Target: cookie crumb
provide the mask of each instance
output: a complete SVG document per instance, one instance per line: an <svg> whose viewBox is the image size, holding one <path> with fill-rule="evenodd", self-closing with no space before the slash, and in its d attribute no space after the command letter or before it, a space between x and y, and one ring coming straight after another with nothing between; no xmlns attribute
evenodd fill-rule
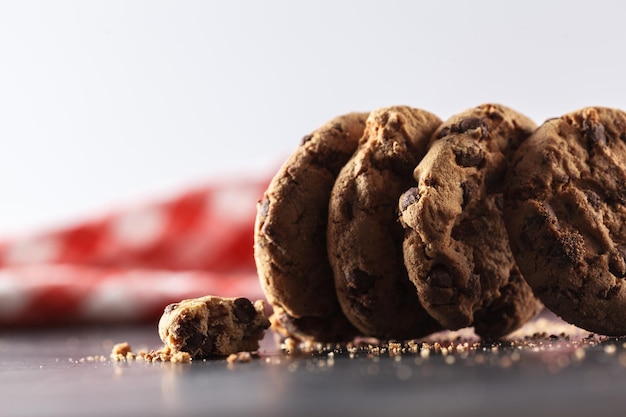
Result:
<svg viewBox="0 0 626 417"><path fill-rule="evenodd" d="M128 342L122 342L114 345L110 354L110 358L115 361L123 361L129 359L129 357L132 357L132 348Z"/></svg>
<svg viewBox="0 0 626 417"><path fill-rule="evenodd" d="M244 363L251 362L253 358L251 352L245 351L241 351L243 352L234 353L229 355L226 359L226 361L230 364L236 363L237 362Z"/></svg>
<svg viewBox="0 0 626 417"><path fill-rule="evenodd" d="M90 356L83 357L78 360L79 363L94 362L106 362L107 358L103 355L88 355Z"/></svg>
<svg viewBox="0 0 626 417"><path fill-rule="evenodd" d="M192 359L190 353L177 351L173 352L169 347L165 346L158 349L153 349L149 351L144 350L134 353L131 346L127 342L123 342L114 345L110 355L111 360L118 362L129 362L134 360L148 363L159 362L186 363L190 363ZM103 356L100 356L100 361L102 361Z"/></svg>
<svg viewBox="0 0 626 417"><path fill-rule="evenodd" d="M174 352L186 352L193 358L200 359L210 357L226 356L242 351L254 351L259 349L259 341L263 339L265 330L271 326L265 312L264 300L258 300L254 302L242 297L234 298L209 296L183 300L165 307L164 312L159 321L158 329L159 335L164 344Z"/></svg>
<svg viewBox="0 0 626 417"><path fill-rule="evenodd" d="M190 363L192 359L191 358L190 354L186 352L175 352L175 353L171 355L170 362L175 363Z"/></svg>

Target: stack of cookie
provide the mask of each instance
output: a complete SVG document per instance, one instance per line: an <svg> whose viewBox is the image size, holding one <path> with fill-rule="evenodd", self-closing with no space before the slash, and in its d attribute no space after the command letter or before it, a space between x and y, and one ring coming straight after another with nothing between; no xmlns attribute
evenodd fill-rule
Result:
<svg viewBox="0 0 626 417"><path fill-rule="evenodd" d="M611 335L626 335L626 259L626 112L604 108L589 108L548 121L538 128L529 118L503 105L487 104L465 111L444 122L430 112L405 106L388 107L365 114L354 113L338 117L306 137L275 176L259 204L255 228L255 259L262 287L273 310L273 326L287 336L320 341L345 341L359 335L396 339L418 338L443 329L452 330L472 326L481 338L498 339L520 327L540 310L542 303L569 322L593 332Z"/></svg>

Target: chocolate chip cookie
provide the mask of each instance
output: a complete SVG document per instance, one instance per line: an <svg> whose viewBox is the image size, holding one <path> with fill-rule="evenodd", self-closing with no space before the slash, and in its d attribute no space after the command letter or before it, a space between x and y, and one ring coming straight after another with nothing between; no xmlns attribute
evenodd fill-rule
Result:
<svg viewBox="0 0 626 417"><path fill-rule="evenodd" d="M353 154L364 131L367 113L352 113L334 119L303 139L302 143L276 174L258 205L254 241L254 253L261 284L275 312L274 317L275 323L287 333L301 339L313 338L319 341L339 341L351 339L358 333L342 313L335 291L332 271L327 256L326 234L330 193L338 173Z"/></svg>
<svg viewBox="0 0 626 417"><path fill-rule="evenodd" d="M505 214L512 248L524 277L547 307L567 321L589 331L612 336L626 336L626 112L614 109L595 107L583 109L545 122L517 151L507 183Z"/></svg>
<svg viewBox="0 0 626 417"><path fill-rule="evenodd" d="M441 122L436 116L425 111L403 106L397 106L376 110L370 114L362 141L355 154L340 172L332 191L329 207L328 236L328 255L334 273L338 299L344 312L353 325L366 335L387 338L416 338L440 329L437 323L422 308L415 289L409 280L402 259L403 230L397 219L397 202L400 195L411 184L413 168L424 154L430 137Z"/></svg>
<svg viewBox="0 0 626 417"><path fill-rule="evenodd" d="M399 199L400 220L405 230L403 253L409 277L416 287L425 309L445 328L453 330L473 325L477 334L486 339L500 338L516 329L537 313L540 305L521 275L510 248L503 218L503 199L504 183L509 158L518 147L535 129L534 123L524 116L504 106L493 104L485 104L453 116L439 127L426 155L413 171L415 181Z"/></svg>
<svg viewBox="0 0 626 417"><path fill-rule="evenodd" d="M211 356L224 356L243 351L256 351L259 347L259 343L270 324L265 314L263 301L252 302L245 298L228 298L213 296L206 296L200 298L184 300L167 306L159 322L159 335L162 341L174 352L186 352L193 358L203 358Z"/></svg>

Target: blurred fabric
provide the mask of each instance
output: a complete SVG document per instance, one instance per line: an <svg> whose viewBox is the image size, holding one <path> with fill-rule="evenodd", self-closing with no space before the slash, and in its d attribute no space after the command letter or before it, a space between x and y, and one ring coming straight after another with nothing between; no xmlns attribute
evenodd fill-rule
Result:
<svg viewBox="0 0 626 417"><path fill-rule="evenodd" d="M257 203L269 181L264 179L257 181L246 180L224 181L185 191L168 199L127 207L99 218L91 219L57 230L47 231L0 242L0 327L148 321L157 319L167 304L185 299L211 294L262 299L263 295L256 273L253 256L253 229Z"/></svg>

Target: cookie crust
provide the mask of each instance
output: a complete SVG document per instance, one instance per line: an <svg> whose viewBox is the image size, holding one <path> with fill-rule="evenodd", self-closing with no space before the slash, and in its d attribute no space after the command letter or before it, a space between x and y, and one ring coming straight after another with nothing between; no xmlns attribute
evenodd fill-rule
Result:
<svg viewBox="0 0 626 417"><path fill-rule="evenodd" d="M399 198L400 219L405 229L405 237L403 246L404 258L410 279L415 284L424 307L444 328L453 329L474 326L477 334L488 339L499 338L518 328L538 312L540 305L534 297L530 288L522 278L510 248L503 218L503 199L504 181L509 159L522 141L530 135L536 126L531 120L507 107L495 104L485 104L458 114L443 123L434 135L428 153L414 170L414 185Z"/></svg>
<svg viewBox="0 0 626 417"><path fill-rule="evenodd" d="M626 113L620 110L600 107L589 107L546 121L518 150L507 182L506 223L514 253L525 278L547 307L567 321L589 331L612 336L626 335L626 150Z"/></svg>
<svg viewBox="0 0 626 417"><path fill-rule="evenodd" d="M258 206L254 237L254 254L261 285L269 301L276 313L274 317L289 334L300 339L314 339L320 341L338 341L351 339L358 333L345 317L339 305L335 292L333 276L327 254L326 233L330 193L338 173L355 151L364 130L367 113L351 113L333 119L312 133L304 137L301 144L283 165L274 177Z"/></svg>
<svg viewBox="0 0 626 417"><path fill-rule="evenodd" d="M403 230L397 219L397 199L410 181L413 168L425 153L428 140L441 121L434 115L425 111L404 106L396 106L376 110L370 114L364 135L357 151L341 171L333 188L329 208L328 237L328 255L334 274L338 299L345 314L354 326L367 336L399 338L411 338L420 337L440 329L438 325L422 308L415 289L408 279L402 259L402 246Z"/></svg>

